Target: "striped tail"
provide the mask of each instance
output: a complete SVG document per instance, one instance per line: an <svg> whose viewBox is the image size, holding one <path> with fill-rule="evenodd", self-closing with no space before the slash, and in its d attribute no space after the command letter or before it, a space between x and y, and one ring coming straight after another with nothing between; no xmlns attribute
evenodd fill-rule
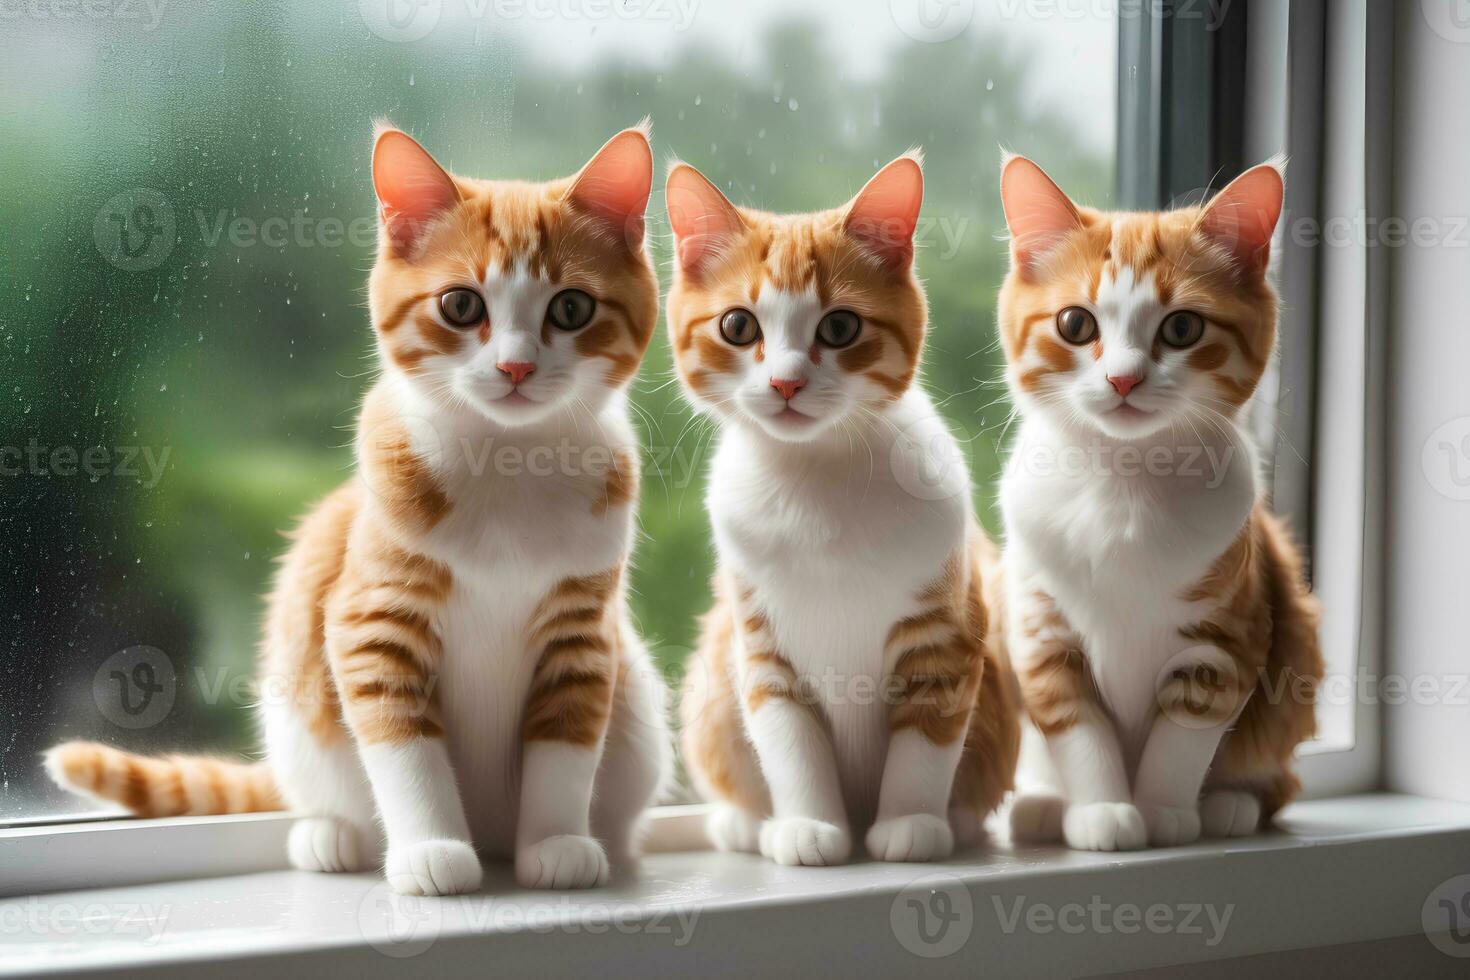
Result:
<svg viewBox="0 0 1470 980"><path fill-rule="evenodd" d="M281 810L285 808L267 764L237 762L202 756L173 755L158 757L138 755L93 742L67 742L50 749L45 756L45 765L52 778L63 788L100 800L120 804L139 817L158 817L227 814Z"/></svg>

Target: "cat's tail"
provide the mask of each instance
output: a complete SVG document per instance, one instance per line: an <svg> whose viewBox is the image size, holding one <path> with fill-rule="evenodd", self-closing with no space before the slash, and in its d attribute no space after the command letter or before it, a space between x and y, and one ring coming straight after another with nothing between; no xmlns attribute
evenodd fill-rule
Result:
<svg viewBox="0 0 1470 980"><path fill-rule="evenodd" d="M45 765L52 778L63 788L98 800L120 804L139 817L191 816L271 811L285 809L269 765L201 756L173 755L155 757L131 753L95 742L67 742L54 747L45 754Z"/></svg>

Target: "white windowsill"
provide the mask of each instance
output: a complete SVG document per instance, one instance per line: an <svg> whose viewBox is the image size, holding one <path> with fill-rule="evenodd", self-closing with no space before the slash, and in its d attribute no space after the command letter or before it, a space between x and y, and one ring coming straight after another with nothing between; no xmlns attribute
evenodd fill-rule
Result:
<svg viewBox="0 0 1470 980"><path fill-rule="evenodd" d="M1282 833L1129 854L1084 854L1057 848L1013 848L1002 841L937 865L856 864L832 869L784 869L745 854L665 853L648 857L636 879L586 893L520 891L505 868L489 868L484 890L475 896L403 901L395 899L377 877L272 871L0 899L0 976L91 973L113 976L201 973L224 976L352 975L640 976L863 975L1047 976L1103 974L1417 935L1429 967L1470 969L1470 963L1439 953L1422 934L1422 909L1436 886L1470 870L1470 806L1386 794L1301 802L1282 815ZM209 854L228 871L281 843L283 819L209 818L168 825L172 848L143 847L155 857ZM35 845L96 847L96 861L106 861L125 832L115 824L30 830L0 836L0 888L15 884L9 872L32 864ZM919 908L952 920L939 943L963 943L947 957L921 958L914 953L940 950L914 937ZM697 827L698 808L669 808L658 837L671 844ZM1177 926L1198 906L1189 930L1135 924L1127 908L1168 907ZM230 830L232 854L219 854L219 829L230 822L250 828L245 838ZM1052 924L1038 908L1072 918Z"/></svg>

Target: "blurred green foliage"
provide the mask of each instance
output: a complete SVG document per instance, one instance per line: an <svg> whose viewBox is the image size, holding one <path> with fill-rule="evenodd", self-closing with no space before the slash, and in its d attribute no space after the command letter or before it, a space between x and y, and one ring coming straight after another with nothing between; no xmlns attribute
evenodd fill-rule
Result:
<svg viewBox="0 0 1470 980"><path fill-rule="evenodd" d="M371 237L335 232L374 215L368 168L372 119L385 116L416 135L450 168L473 176L547 178L573 172L613 131L651 115L657 155L694 162L736 201L774 210L826 209L847 199L883 163L915 144L927 151L927 189L918 265L928 287L932 323L924 379L971 453L978 510L990 530L998 441L1006 416L994 331L994 294L1004 271L1003 225L995 192L1000 144L1035 156L1082 199L1105 205L1112 192L1111 156L1084 148L1059 111L1030 97L1027 78L1050 64L1003 39L894 44L885 60L856 77L816 24L789 20L747 39L759 65L689 39L657 68L630 56L568 70L493 36L439 34L418 44L387 44L354 19L355 6L242 3L170 11L156 32L115 24L10 24L0 44L0 153L6 230L0 250L0 447L105 447L109 472L65 477L50 463L0 478L0 541L6 573L0 595L0 816L57 811L68 804L36 779L34 753L60 736L89 736L144 745L250 747L250 718L226 682L249 674L271 565L294 518L348 474L353 412L375 369L363 294ZM671 677L692 641L712 565L701 487L713 431L682 405L661 331L636 384L637 414L649 447L634 586L635 616ZM113 651L142 642L167 652L179 681L178 703L167 722L145 732L118 731L91 703L93 673ZM108 264L97 244L109 212L145 188L162 194L175 225L161 265L133 272ZM168 454L160 480L120 472L125 449L136 446ZM277 245L233 237L220 222L296 224ZM1111 113L1113 80L1078 80L1078 97ZM656 193L651 226L661 273L667 280L669 239Z"/></svg>

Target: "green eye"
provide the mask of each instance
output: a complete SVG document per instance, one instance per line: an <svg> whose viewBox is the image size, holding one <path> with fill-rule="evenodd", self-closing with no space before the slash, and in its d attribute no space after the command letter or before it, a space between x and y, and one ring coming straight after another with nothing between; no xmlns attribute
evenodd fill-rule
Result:
<svg viewBox="0 0 1470 980"><path fill-rule="evenodd" d="M483 320L485 312L484 302L478 293L468 289L461 288L448 291L441 295L439 303L441 313L448 322L458 327L468 327L476 325Z"/></svg>
<svg viewBox="0 0 1470 980"><path fill-rule="evenodd" d="M724 314L720 321L720 331L725 340L734 346L747 346L760 337L760 327L753 314L743 309L732 309Z"/></svg>
<svg viewBox="0 0 1470 980"><path fill-rule="evenodd" d="M1078 345L1089 343L1097 337L1098 326L1095 318L1091 312L1083 308L1074 306L1062 310L1057 316L1056 322L1059 335L1068 343Z"/></svg>
<svg viewBox="0 0 1470 980"><path fill-rule="evenodd" d="M596 310L596 301L588 293L575 289L569 289L561 292L552 298L547 311L547 318L559 329L569 331L577 330L587 325Z"/></svg>
<svg viewBox="0 0 1470 980"><path fill-rule="evenodd" d="M1201 339L1205 326L1203 318L1198 314L1191 311L1179 311L1167 315L1160 328L1160 338L1168 346L1180 349L1190 347Z"/></svg>
<svg viewBox="0 0 1470 980"><path fill-rule="evenodd" d="M837 348L846 347L855 341L861 330L861 319L853 312L846 310L836 310L825 315L819 323L817 334L819 340L828 347Z"/></svg>

